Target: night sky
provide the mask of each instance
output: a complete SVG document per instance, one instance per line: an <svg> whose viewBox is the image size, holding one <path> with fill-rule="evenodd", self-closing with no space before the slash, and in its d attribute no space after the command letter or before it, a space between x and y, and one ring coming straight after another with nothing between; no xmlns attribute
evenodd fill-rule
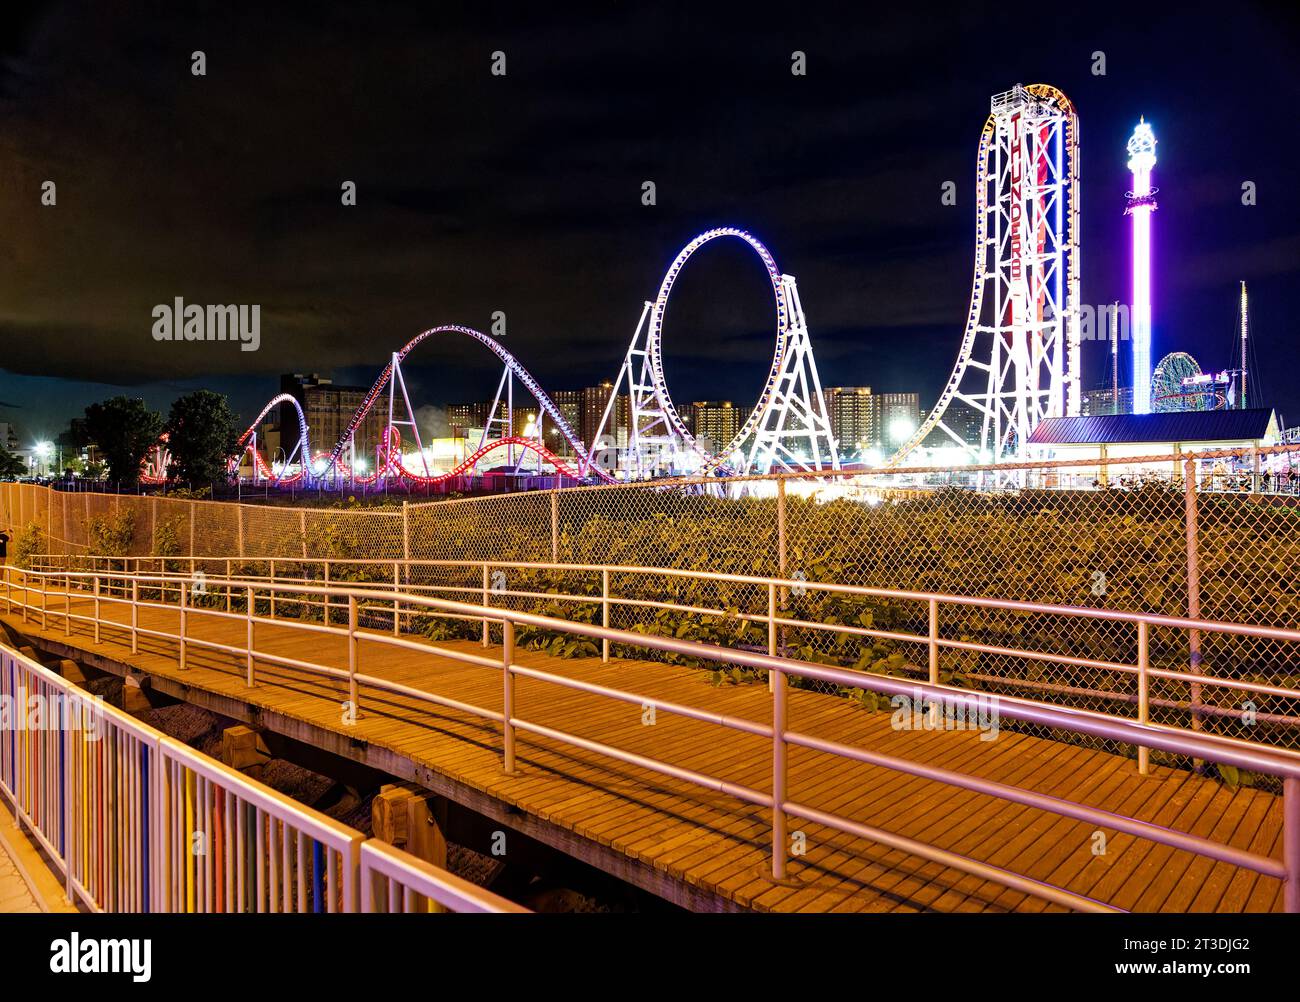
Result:
<svg viewBox="0 0 1300 1002"><path fill-rule="evenodd" d="M969 300L975 151L990 95L1018 83L1053 82L1075 101L1081 120L1083 303L1102 304L1129 296L1124 142L1141 113L1154 124L1158 141L1154 356L1187 349L1209 370L1233 364L1237 281L1249 282L1259 382L1250 389L1293 421L1300 419L1293 326L1300 309L1300 202L1295 175L1300 39L1297 28L1250 4L1093 6L1072 15L1065 5L966 5L947 15L919 4L735 6L605 4L577 14L547 3L508 8L483 3L229 9L218 3L51 4L7 22L0 56L0 415L35 439L56 433L89 402L123 391L163 408L187 388L219 388L250 419L286 371L316 371L368 386L390 353L423 328L449 322L487 329L494 310L507 313L506 346L550 389L576 388L615 375L641 309L679 248L702 229L727 224L750 228L798 281L824 383L919 391L928 405L950 373ZM665 332L673 397L752 402L771 359L772 296L756 257L736 241L701 252L680 278ZM406 372L421 405L490 398L500 369L481 347L459 338L419 349ZM153 341L151 309L180 295L188 302L261 304L261 346ZM1084 344L1085 389L1107 380L1109 346ZM40 205L42 181L57 182L57 206ZM794 49L807 53L807 77L790 74ZM357 183L357 206L340 205L341 183ZM492 51L506 53L506 77L490 75ZM941 185L957 182L958 205L941 205ZM1241 184L1255 181L1259 204L1242 206ZM207 76L191 75L192 51L205 52ZM657 185L657 206L640 204L645 180ZM1105 52L1106 75L1093 75L1093 52Z"/></svg>

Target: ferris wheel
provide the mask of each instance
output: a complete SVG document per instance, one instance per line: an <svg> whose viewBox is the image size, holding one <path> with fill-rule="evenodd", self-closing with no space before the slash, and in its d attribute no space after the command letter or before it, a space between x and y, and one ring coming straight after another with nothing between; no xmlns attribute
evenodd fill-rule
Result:
<svg viewBox="0 0 1300 1002"><path fill-rule="evenodd" d="M1197 411L1211 409L1211 400L1206 387L1201 385L1202 370L1196 360L1186 352L1175 352L1167 355L1158 363L1152 374L1151 391L1152 411L1158 413L1181 411Z"/></svg>

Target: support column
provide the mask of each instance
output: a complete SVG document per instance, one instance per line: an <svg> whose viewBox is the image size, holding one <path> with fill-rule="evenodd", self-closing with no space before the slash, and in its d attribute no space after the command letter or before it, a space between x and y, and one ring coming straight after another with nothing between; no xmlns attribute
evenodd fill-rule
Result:
<svg viewBox="0 0 1300 1002"><path fill-rule="evenodd" d="M1187 579L1187 617L1193 619L1201 618L1199 578L1198 525L1198 507L1195 457L1188 456L1183 464L1185 507ZM1200 630L1189 630L1189 671L1193 674L1201 674ZM1201 730L1200 704L1201 696L1199 683L1190 683L1190 696L1193 730Z"/></svg>
<svg viewBox="0 0 1300 1002"><path fill-rule="evenodd" d="M412 784L390 784L382 787L379 794L372 800L372 829L374 836L440 868L447 868L447 801L443 798L434 796ZM442 907L426 899L417 899L414 910L421 912L442 912Z"/></svg>
<svg viewBox="0 0 1300 1002"><path fill-rule="evenodd" d="M222 734L221 760L224 764L260 781L266 764L271 758L267 745L259 732L245 725L235 725L224 730Z"/></svg>

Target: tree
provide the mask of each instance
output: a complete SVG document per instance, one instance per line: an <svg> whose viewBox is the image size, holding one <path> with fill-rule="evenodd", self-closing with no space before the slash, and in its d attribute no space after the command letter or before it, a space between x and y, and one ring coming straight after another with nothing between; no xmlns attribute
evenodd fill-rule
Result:
<svg viewBox="0 0 1300 1002"><path fill-rule="evenodd" d="M199 485L211 484L225 476L227 459L235 449L237 437L234 415L225 396L209 390L198 390L178 398L172 404L166 427L168 448L171 458L168 474L172 479L183 480Z"/></svg>
<svg viewBox="0 0 1300 1002"><path fill-rule="evenodd" d="M84 434L97 445L108 467L112 479L128 485L138 482L144 457L157 441L162 429L162 415L149 409L141 399L118 396L85 408Z"/></svg>
<svg viewBox="0 0 1300 1002"><path fill-rule="evenodd" d="M0 444L0 478L11 478L23 476L27 473L27 464L18 456L8 451L4 446Z"/></svg>

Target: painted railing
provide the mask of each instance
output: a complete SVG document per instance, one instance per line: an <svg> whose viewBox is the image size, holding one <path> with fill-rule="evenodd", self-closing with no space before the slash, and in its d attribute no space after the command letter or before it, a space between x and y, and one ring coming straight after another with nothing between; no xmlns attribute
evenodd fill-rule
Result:
<svg viewBox="0 0 1300 1002"><path fill-rule="evenodd" d="M821 638L827 652L841 639L888 641L927 651L927 663L916 666L933 685L940 681L941 657L964 653L1004 659L1002 672L967 673L964 682L971 689L1001 693L1011 689L1057 705L1107 706L1106 714L1147 723L1156 714L1184 713L1196 731L1208 720L1254 722L1257 742L1292 749L1300 743L1300 690L1262 676L1217 674L1201 656L1210 636L1274 645L1271 661L1281 667L1300 660L1300 629L1084 607L864 586L832 582L644 566L513 561L321 559L288 560L199 557L87 557L46 554L35 558L33 570L55 573L90 572L105 595L129 596L129 579L151 572L165 578L176 596L187 578L232 612L253 586L276 617L277 603L318 610L326 625L348 619L347 600L332 598L331 585L370 592L360 600L368 623L380 616L396 635L410 630L416 616L430 611L379 597L380 592L443 598L505 608L525 602L598 609L600 625L609 628L618 612L652 614L659 611L763 628L767 654L785 653L782 637L787 630ZM924 631L801 618L791 612L792 594L882 600L906 610L908 620L926 623ZM1054 647L977 642L962 617L991 611L1053 618ZM698 583L749 591L738 607L647 597L650 593ZM1073 634L1118 639L1132 651L1132 661L1071 652ZM553 575L546 589L509 587L510 575ZM1152 650L1157 636L1165 649L1180 648L1183 665L1158 664ZM1153 683L1178 687L1188 698L1152 692ZM1139 749L1139 770L1150 771L1146 748ZM288 584L312 584L310 591L287 593ZM610 641L600 640L601 658L609 661ZM487 648L490 630L484 620L480 640ZM640 589L619 590L628 581L644 582ZM1089 684L1079 684L1080 673L1091 673ZM1278 709L1260 708L1269 699Z"/></svg>
<svg viewBox="0 0 1300 1002"><path fill-rule="evenodd" d="M387 873L405 881L407 901L421 894L454 911L523 911L518 907L387 844L373 840L196 751L106 703L22 654L0 645L0 698L5 704L7 725L0 731L0 791L64 879L66 896L89 910L111 912L352 912L359 909L362 874Z"/></svg>
<svg viewBox="0 0 1300 1002"><path fill-rule="evenodd" d="M409 854L395 850L383 842L372 840L362 844L360 854L360 881L361 909L365 912L407 913L428 911L430 902L454 912L526 912L524 908L484 894L481 888Z"/></svg>
<svg viewBox="0 0 1300 1002"><path fill-rule="evenodd" d="M989 696L951 687L808 663L787 658L385 589L208 578L205 585L243 597L243 611L190 605L192 582L184 576L63 571L32 572L7 567L3 578L6 609L19 608L24 617L39 615L42 627L59 620L70 635L76 622L90 625L96 639L109 630L137 649L141 636L174 643L178 667L185 669L190 647L236 656L246 667L246 684L255 685L258 662L288 666L346 682L352 710L360 712L362 686L457 710L502 725L502 762L507 775L516 772L517 734L530 733L771 810L771 873L776 881L787 878L789 816L795 816L1080 911L1118 911L1111 905L1011 870L871 826L789 797L787 760L792 746L895 771L1056 814L1240 867L1284 882L1284 909L1300 912L1300 754L1227 737L1162 726L1015 697L997 697L996 712L1001 718L1278 777L1283 785L1281 860L1111 811L797 731L786 721L790 677L952 708L965 719L976 719ZM531 721L516 701L515 682L520 677L680 716L770 740L771 785L761 790ZM771 722L751 720L573 678L515 662L515 631L522 626L766 672L771 696ZM500 674L501 710L478 706L361 671L360 641L472 664ZM394 608L399 615L434 614L473 619L501 626L501 656L478 655L385 631L361 629L358 611L364 602ZM302 633L304 651L316 649L310 640L325 633L346 638L346 667L276 654L256 646L256 628L278 627ZM1142 643L1153 625L1204 630L1265 630L1199 621L907 593L930 602L932 624L939 602L985 603L994 608L1024 608L1123 618L1136 624ZM272 592L290 600L316 595L347 609L346 626L258 615L257 608ZM196 616L243 623L243 643L230 644L195 636L188 620ZM777 590L807 585L807 581L769 581L769 639L779 626ZM148 609L177 614L176 629L141 626L138 612ZM105 596L104 580L126 581L130 597ZM104 614L104 606L129 606L129 623ZM942 642L932 628L929 640L932 667ZM1300 640L1300 631L1266 630L1286 640ZM142 589L158 592L158 601L141 599ZM1148 671L1141 657L1136 670ZM178 603L164 601L173 592Z"/></svg>

